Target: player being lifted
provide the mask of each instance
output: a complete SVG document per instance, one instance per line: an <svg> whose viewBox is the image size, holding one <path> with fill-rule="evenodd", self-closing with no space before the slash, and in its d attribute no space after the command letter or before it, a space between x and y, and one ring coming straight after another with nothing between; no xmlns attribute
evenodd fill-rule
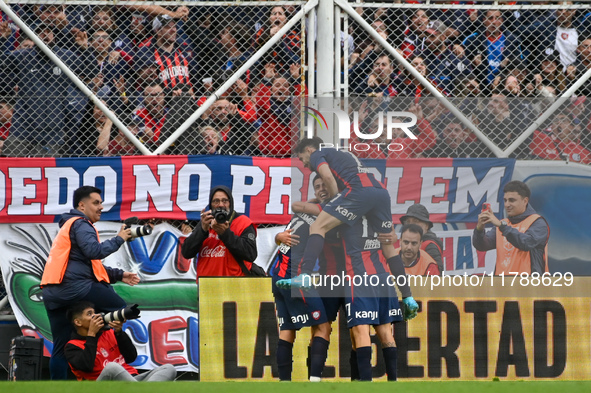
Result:
<svg viewBox="0 0 591 393"><path fill-rule="evenodd" d="M288 287L297 287L311 281L305 277L310 273L323 248L326 233L342 224L352 226L365 216L370 226L380 234L389 234L392 230L391 203L389 193L367 168L366 169L352 153L324 147L322 139L314 138L301 140L296 147L295 151L304 166L318 173L324 182L331 199L325 206L311 226L303 257L301 274L297 277L282 280L277 284ZM406 320L414 318L418 310L418 305L412 296L403 264L399 258L395 258L396 253L392 242L382 237L381 249L392 274L398 285L403 298L404 308L403 312ZM404 279L397 280L399 276L404 276Z"/></svg>

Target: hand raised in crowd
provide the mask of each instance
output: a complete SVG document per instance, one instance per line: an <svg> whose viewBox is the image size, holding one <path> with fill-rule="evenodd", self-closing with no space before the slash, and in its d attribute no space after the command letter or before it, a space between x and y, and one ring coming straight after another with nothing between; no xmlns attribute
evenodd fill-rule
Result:
<svg viewBox="0 0 591 393"><path fill-rule="evenodd" d="M122 331L123 326L123 322L121 321L111 321L113 322L109 322L109 326L113 329L115 333L118 333Z"/></svg>
<svg viewBox="0 0 591 393"><path fill-rule="evenodd" d="M181 6L176 9L176 10L171 16L176 19L181 19L185 21L188 19L189 13L189 8L185 6Z"/></svg>
<svg viewBox="0 0 591 393"><path fill-rule="evenodd" d="M91 318L88 330L87 335L93 337L104 327L104 323L102 315L98 314L93 314Z"/></svg>
<svg viewBox="0 0 591 393"><path fill-rule="evenodd" d="M93 89L95 93L103 86L104 82L104 77L102 73L98 73L92 80L93 85Z"/></svg>
<svg viewBox="0 0 591 393"><path fill-rule="evenodd" d="M112 65L114 65L118 63L121 58L121 54L119 51L115 50L109 53L108 62Z"/></svg>
<svg viewBox="0 0 591 393"><path fill-rule="evenodd" d="M453 47L453 53L460 59L462 59L463 58L465 54L465 50L462 45L456 44L454 44Z"/></svg>
<svg viewBox="0 0 591 393"><path fill-rule="evenodd" d="M281 27L276 25L273 25L270 29L270 35L273 36L281 29Z"/></svg>
<svg viewBox="0 0 591 393"><path fill-rule="evenodd" d="M417 121L424 119L424 113L420 104L412 104L408 107L407 111L412 113L416 115L417 119ZM433 119L434 119L439 116L439 115L441 111L437 110L433 111ZM437 105L436 108L439 109L439 105ZM430 114L429 119L432 118Z"/></svg>
<svg viewBox="0 0 591 393"><path fill-rule="evenodd" d="M114 86L117 90L119 92L120 96L123 96L125 94L126 90L125 80L123 76L120 76L119 79L113 79L112 81Z"/></svg>
<svg viewBox="0 0 591 393"><path fill-rule="evenodd" d="M272 79L276 76L275 65L274 63L266 63L264 67L265 72L264 73L264 77L267 79Z"/></svg>
<svg viewBox="0 0 591 393"><path fill-rule="evenodd" d="M140 282L140 278L139 277L136 273L128 272L124 272L123 275L122 282L123 282L131 286L133 286L139 283Z"/></svg>
<svg viewBox="0 0 591 393"><path fill-rule="evenodd" d="M238 79L233 86L233 91L238 95L243 98L246 98L248 95L248 86L243 80L239 79Z"/></svg>
<svg viewBox="0 0 591 393"><path fill-rule="evenodd" d="M4 38L9 38L12 33L12 31L10 27L8 22L1 22L0 25L0 36L2 36Z"/></svg>
<svg viewBox="0 0 591 393"><path fill-rule="evenodd" d="M299 240L297 240L301 237L292 233L294 229L292 228L291 228L277 234L276 237L276 242L278 243L282 243L286 245L291 247L296 245L299 244Z"/></svg>
<svg viewBox="0 0 591 393"><path fill-rule="evenodd" d="M72 29L72 33L74 36L76 44L78 45L84 50L88 49L89 46L88 41L88 36L86 31L84 31L77 29Z"/></svg>
<svg viewBox="0 0 591 393"><path fill-rule="evenodd" d="M296 80L300 78L301 72L301 65L296 63L290 65L290 75Z"/></svg>
<svg viewBox="0 0 591 393"><path fill-rule="evenodd" d="M128 228L124 223L121 227L121 228L117 235L118 236L120 237L125 241L129 240L131 237L131 228Z"/></svg>

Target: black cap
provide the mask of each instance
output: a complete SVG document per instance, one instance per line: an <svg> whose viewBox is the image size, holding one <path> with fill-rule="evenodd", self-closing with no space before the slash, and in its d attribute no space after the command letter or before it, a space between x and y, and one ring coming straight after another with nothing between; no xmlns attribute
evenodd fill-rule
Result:
<svg viewBox="0 0 591 393"><path fill-rule="evenodd" d="M414 204L407 209L406 215L401 217L400 220L404 226L406 219L412 217L424 222L426 222L429 226L429 228L433 227L433 223L429 219L429 214L427 209L421 204Z"/></svg>

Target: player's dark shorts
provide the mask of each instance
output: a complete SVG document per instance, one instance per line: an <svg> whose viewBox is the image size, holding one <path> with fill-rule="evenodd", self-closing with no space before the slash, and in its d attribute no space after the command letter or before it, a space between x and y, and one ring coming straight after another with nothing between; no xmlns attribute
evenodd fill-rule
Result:
<svg viewBox="0 0 591 393"><path fill-rule="evenodd" d="M345 302L343 297L322 297L322 301L325 309L328 321L332 322L336 320L338 312L344 306Z"/></svg>
<svg viewBox="0 0 591 393"><path fill-rule="evenodd" d="M354 189L347 194L339 193L324 206L323 211L338 219L345 224L351 226L359 220L365 215L374 231L381 233L389 233L392 229L391 200L388 192L385 188L366 187L358 189Z"/></svg>
<svg viewBox="0 0 591 393"><path fill-rule="evenodd" d="M278 321L280 330L298 330L304 327L318 325L328 321L327 314L322 300L314 288L306 291L299 291L301 296L294 296L295 291L291 289L281 289L276 287L275 283L279 278L273 277L273 293L275 300Z"/></svg>
<svg viewBox="0 0 591 393"><path fill-rule="evenodd" d="M380 325L389 323L398 322L403 320L402 312L394 286L388 286L386 282L388 274L380 275L380 282L379 286L365 286L361 287L351 286L348 293L345 297L345 309L348 328L359 325Z"/></svg>

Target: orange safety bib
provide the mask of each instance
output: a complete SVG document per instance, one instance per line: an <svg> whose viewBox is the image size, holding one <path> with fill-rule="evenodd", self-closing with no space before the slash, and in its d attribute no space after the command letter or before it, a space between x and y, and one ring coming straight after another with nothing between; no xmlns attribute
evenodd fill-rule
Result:
<svg viewBox="0 0 591 393"><path fill-rule="evenodd" d="M521 250L512 245L501 232L499 228L496 228L496 247L497 255L495 271L495 275L501 274L510 275L510 272L526 273L531 274L531 255L530 251ZM516 224L507 223L509 227L516 228L520 233L525 233L536 220L542 216L536 214L532 214L522 221ZM548 244L546 243L544 251L545 272L548 272Z"/></svg>
<svg viewBox="0 0 591 393"><path fill-rule="evenodd" d="M41 282L41 287L50 284L60 284L62 280L67 267L71 247L70 230L73 223L83 217L74 217L66 221L67 222L61 228L53 242L44 270ZM110 282L107 272L101 260L91 260L94 275L98 281ZM94 228L97 234L97 239L99 239L98 229Z"/></svg>

